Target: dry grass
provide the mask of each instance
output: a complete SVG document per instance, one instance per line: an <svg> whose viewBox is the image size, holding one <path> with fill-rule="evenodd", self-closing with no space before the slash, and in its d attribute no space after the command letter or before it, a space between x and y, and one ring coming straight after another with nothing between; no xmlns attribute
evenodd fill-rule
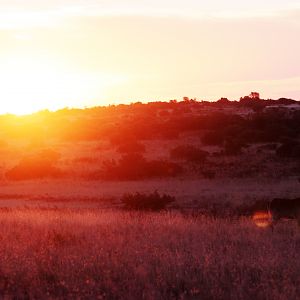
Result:
<svg viewBox="0 0 300 300"><path fill-rule="evenodd" d="M256 228L250 220L244 219L234 222L201 218L186 217L173 213L152 214L94 210L79 210L12 209L0 211L0 291L1 297L18 299L27 298L43 299L49 298L114 299L294 299L300 298L300 234L294 222L281 224L274 231Z"/></svg>
<svg viewBox="0 0 300 300"><path fill-rule="evenodd" d="M258 200L270 200L274 198L295 198L299 197L300 191L300 185L296 178L287 178L284 180L272 180L267 178L258 180L254 178L250 179L217 179L211 180L201 179L197 180L163 179L132 181L118 181L114 182L96 181L74 180L59 180L51 179L20 181L15 182L9 181L0 181L1 192L0 197L0 207L9 206L8 200L18 200L22 199L25 205L35 206L44 205L45 199L49 198L57 198L57 204L61 198L65 199L67 198L76 202L77 200L91 198L96 199L111 198L120 199L124 193L140 192L141 193L151 193L156 190L160 193L165 193L176 197L176 205L185 208L195 208L202 207L204 203L230 203L233 205L250 204ZM89 204L87 200L87 205L83 206L88 208ZM41 200L38 204L35 200ZM30 199L34 200L33 204Z"/></svg>

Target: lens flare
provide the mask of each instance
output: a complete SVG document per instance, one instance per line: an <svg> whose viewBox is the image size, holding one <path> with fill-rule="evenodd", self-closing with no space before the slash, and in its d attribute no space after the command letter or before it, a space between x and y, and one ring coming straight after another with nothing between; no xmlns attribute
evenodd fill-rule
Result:
<svg viewBox="0 0 300 300"><path fill-rule="evenodd" d="M270 213L266 211L258 211L254 213L252 218L257 227L265 228L271 225L272 219Z"/></svg>

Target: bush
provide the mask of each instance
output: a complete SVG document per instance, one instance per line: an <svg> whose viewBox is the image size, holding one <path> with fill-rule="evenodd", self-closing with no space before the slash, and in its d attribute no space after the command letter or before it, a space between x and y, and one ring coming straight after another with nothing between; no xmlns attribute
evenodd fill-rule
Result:
<svg viewBox="0 0 300 300"><path fill-rule="evenodd" d="M123 180L134 180L150 178L161 177L170 177L178 175L182 170L182 168L176 164L171 162L163 161L158 160L148 161L140 154L134 153L123 155L121 159L117 163L115 160L107 161L103 162L103 175L104 179Z"/></svg>
<svg viewBox="0 0 300 300"><path fill-rule="evenodd" d="M19 164L11 169L6 173L6 177L9 179L14 180L27 180L34 179L51 177L53 178L58 177L61 175L61 171L57 168L53 166L48 162L44 161L39 161L28 159L22 159Z"/></svg>
<svg viewBox="0 0 300 300"><path fill-rule="evenodd" d="M167 205L175 201L175 197L166 194L160 195L156 190L154 193L150 194L143 194L139 193L131 194L124 194L121 199L121 201L126 209L135 210L147 210L158 211L166 208Z"/></svg>
<svg viewBox="0 0 300 300"><path fill-rule="evenodd" d="M201 163L205 161L209 153L206 151L204 151L191 145L181 145L171 150L170 153L171 158L178 159L182 159L188 162Z"/></svg>
<svg viewBox="0 0 300 300"><path fill-rule="evenodd" d="M52 150L43 150L35 154L26 156L19 162L19 164L14 167L7 172L6 175L7 178L13 180L25 180L41 178L52 177L59 177L62 172L58 168L53 165L58 161L59 155L58 153Z"/></svg>
<svg viewBox="0 0 300 300"><path fill-rule="evenodd" d="M145 171L144 175L147 177L174 177L178 175L182 172L182 169L178 164L162 160L154 160L146 163L144 167L145 167Z"/></svg>

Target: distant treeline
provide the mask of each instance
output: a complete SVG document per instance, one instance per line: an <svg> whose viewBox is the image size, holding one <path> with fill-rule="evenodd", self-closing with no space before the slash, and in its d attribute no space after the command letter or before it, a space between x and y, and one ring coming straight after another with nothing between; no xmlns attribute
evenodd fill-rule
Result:
<svg viewBox="0 0 300 300"><path fill-rule="evenodd" d="M9 138L38 140L43 139L57 139L65 141L76 141L108 139L114 142L124 139L144 140L157 138L166 139L178 138L179 134L190 131L204 130L208 131L203 141L208 144L217 144L224 143L230 137L234 137L246 143L261 142L277 142L285 138L295 138L299 135L300 125L300 109L294 109L300 102L290 99L282 98L278 100L264 100L257 98L244 97L237 101L233 101L223 98L216 102L199 101L187 99L179 102L172 100L168 102L152 102L145 104L140 103L113 105L105 107L98 107L86 109L63 109L55 112L43 111L29 116L19 117L11 115L0 116L0 126L1 134Z"/></svg>

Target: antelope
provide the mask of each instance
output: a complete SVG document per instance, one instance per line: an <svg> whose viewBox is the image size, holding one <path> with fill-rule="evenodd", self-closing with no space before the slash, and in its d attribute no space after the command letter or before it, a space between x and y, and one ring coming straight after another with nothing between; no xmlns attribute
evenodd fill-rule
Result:
<svg viewBox="0 0 300 300"><path fill-rule="evenodd" d="M271 218L271 224L272 228L279 220L284 219L296 219L298 223L298 224L300 228L300 198L292 199L288 199L276 198L269 202L268 207L268 212Z"/></svg>

